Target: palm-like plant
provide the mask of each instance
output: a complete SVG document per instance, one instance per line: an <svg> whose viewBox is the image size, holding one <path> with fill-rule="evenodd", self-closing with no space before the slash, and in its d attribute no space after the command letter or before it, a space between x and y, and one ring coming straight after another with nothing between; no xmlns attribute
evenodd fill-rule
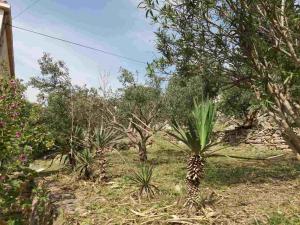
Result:
<svg viewBox="0 0 300 225"><path fill-rule="evenodd" d="M192 117L189 121L185 129L180 127L176 121L173 122L173 126L174 132L167 132L172 136L178 140L182 142L191 150L191 154L188 163L186 180L188 193L191 200L195 199L198 195L200 182L204 174L205 152L209 149L211 140L211 136L214 125L216 113L216 107L214 103L210 100L195 105L195 107L192 113Z"/></svg>
<svg viewBox="0 0 300 225"><path fill-rule="evenodd" d="M113 147L118 143L116 142L122 138L118 131L112 128L104 128L102 124L101 128L95 129L93 137L92 144L94 147L96 151L97 156L99 160L100 173L99 176L100 180L103 181L107 180L106 167L107 167L106 152L113 148Z"/></svg>
<svg viewBox="0 0 300 225"><path fill-rule="evenodd" d="M91 178L93 173L92 168L92 166L94 162L94 155L88 149L84 149L83 151L76 154L76 162L77 162L75 170L79 173L80 176L84 176L85 178L90 179Z"/></svg>
<svg viewBox="0 0 300 225"><path fill-rule="evenodd" d="M83 129L78 126L77 126L73 129L71 137L69 140L69 146L62 150L60 150L61 155L60 160L63 164L68 165L72 168L72 170L76 169L77 160L76 155L83 151L86 146L85 147L84 140L84 133Z"/></svg>
<svg viewBox="0 0 300 225"><path fill-rule="evenodd" d="M155 194L158 189L155 185L152 184L153 170L154 169L153 166L146 164L144 164L140 166L138 171L135 171L133 175L128 178L135 184L139 186L139 196L141 196L144 194L149 198L151 198Z"/></svg>

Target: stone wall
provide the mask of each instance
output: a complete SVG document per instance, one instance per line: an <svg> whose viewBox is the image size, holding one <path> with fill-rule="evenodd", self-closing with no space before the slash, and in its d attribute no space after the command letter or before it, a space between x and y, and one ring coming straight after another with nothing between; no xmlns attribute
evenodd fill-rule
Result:
<svg viewBox="0 0 300 225"><path fill-rule="evenodd" d="M290 149L286 142L283 138L280 130L276 123L268 116L264 114L258 116L257 121L253 128L247 129L237 126L231 126L219 134L219 138L226 143L233 145L237 145L242 143L257 146L264 146L266 147L286 150Z"/></svg>

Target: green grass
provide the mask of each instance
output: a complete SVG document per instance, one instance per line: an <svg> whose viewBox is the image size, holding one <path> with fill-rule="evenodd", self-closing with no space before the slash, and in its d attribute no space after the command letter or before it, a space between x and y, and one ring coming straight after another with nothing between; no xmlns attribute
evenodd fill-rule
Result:
<svg viewBox="0 0 300 225"><path fill-rule="evenodd" d="M295 216L289 217L281 213L276 212L276 213L271 214L268 219L267 222L268 225L300 225L300 214L297 216ZM259 221L258 221L254 224L257 225L263 225L263 223Z"/></svg>

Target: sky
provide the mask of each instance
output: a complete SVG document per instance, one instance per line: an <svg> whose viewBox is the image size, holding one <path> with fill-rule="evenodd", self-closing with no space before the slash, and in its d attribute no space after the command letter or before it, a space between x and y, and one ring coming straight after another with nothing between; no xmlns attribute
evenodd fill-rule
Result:
<svg viewBox="0 0 300 225"><path fill-rule="evenodd" d="M142 61L151 62L155 56L155 45L154 28L146 18L143 10L137 8L139 0L92 0L86 1L72 0L42 0L13 21L13 25L21 27L97 48ZM37 60L42 56L44 52L50 53L54 58L65 61L69 69L73 84L82 85L86 84L91 87L98 87L100 82L99 79L100 74L106 74L109 79L109 83L112 88L117 88L120 84L118 83L119 69L123 67L139 74L139 79L142 79L145 72L145 65L75 46L55 40L50 39L16 29L13 30L14 40L14 51L16 72L16 76L26 82L29 78L40 74ZM33 2L35 0L8 0L12 8L12 16L16 15ZM26 95L29 100L35 101L37 92L35 89L29 88Z"/></svg>

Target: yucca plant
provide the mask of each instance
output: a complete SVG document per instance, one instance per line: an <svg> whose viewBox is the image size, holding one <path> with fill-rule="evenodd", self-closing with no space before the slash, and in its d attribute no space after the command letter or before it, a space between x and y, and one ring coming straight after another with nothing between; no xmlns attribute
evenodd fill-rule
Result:
<svg viewBox="0 0 300 225"><path fill-rule="evenodd" d="M83 151L85 147L84 140L84 133L83 129L78 126L77 126L73 128L72 135L69 140L69 146L62 150L60 150L61 156L59 161L65 165L69 166L73 169L72 170L76 169L76 165L77 161L76 158L76 154Z"/></svg>
<svg viewBox="0 0 300 225"><path fill-rule="evenodd" d="M211 136L215 121L216 111L216 106L210 99L199 104L195 103L195 107L192 113L192 116L185 128L180 127L176 121L173 121L173 125L172 125L174 132L168 132L168 134L172 136L176 139L184 143L191 151L190 157L188 161L186 181L187 183L187 188L189 199L193 201L198 195L201 178L203 178L204 172L205 157L205 153L211 145Z"/></svg>
<svg viewBox="0 0 300 225"><path fill-rule="evenodd" d="M100 171L99 178L102 182L103 181L107 180L107 176L106 169L107 165L106 152L113 148L122 137L121 136L118 131L112 128L105 128L102 126L99 128L95 129L92 141L92 144L95 149L96 154L99 161L99 167Z"/></svg>
<svg viewBox="0 0 300 225"><path fill-rule="evenodd" d="M77 171L79 175L84 177L88 179L92 178L93 172L93 171L94 155L88 149L84 149L82 152L78 152L76 155L76 162L77 162L75 170Z"/></svg>
<svg viewBox="0 0 300 225"><path fill-rule="evenodd" d="M133 182L133 183L139 187L139 191L138 192L139 196L143 196L144 194L149 198L153 197L158 190L158 189L153 183L152 185L153 171L154 167L151 165L146 164L142 164L138 169L137 171L134 171L133 175L128 178Z"/></svg>

